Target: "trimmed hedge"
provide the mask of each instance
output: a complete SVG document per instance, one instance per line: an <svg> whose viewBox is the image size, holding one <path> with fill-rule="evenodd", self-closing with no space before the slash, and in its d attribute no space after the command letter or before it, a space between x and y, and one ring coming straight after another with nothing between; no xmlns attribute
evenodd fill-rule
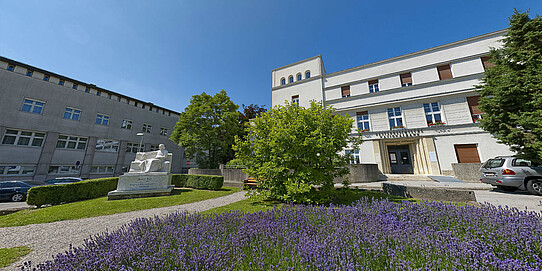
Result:
<svg viewBox="0 0 542 271"><path fill-rule="evenodd" d="M27 197L27 203L30 205L34 205L38 206L51 204L54 205L62 203L66 203L95 198L106 196L108 192L116 189L119 177L111 177L109 178L104 178L87 180L75 183L67 184L32 187L28 192Z"/></svg>
<svg viewBox="0 0 542 271"><path fill-rule="evenodd" d="M189 175L187 174L172 174L171 184L174 185L176 186L174 187L186 187L187 180Z"/></svg>
<svg viewBox="0 0 542 271"><path fill-rule="evenodd" d="M173 174L172 179L172 183L177 187L188 187L198 189L202 189L217 190L223 187L224 180L223 176L209 175L203 175L181 174Z"/></svg>

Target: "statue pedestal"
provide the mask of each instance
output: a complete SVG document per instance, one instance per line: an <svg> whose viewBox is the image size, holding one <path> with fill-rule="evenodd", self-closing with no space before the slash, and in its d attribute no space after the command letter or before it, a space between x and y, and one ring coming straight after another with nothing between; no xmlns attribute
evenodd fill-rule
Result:
<svg viewBox="0 0 542 271"><path fill-rule="evenodd" d="M122 199L143 197L162 196L170 195L174 187L171 183L171 175L167 172L151 172L147 173L126 173L119 178L117 189L108 193L108 200Z"/></svg>

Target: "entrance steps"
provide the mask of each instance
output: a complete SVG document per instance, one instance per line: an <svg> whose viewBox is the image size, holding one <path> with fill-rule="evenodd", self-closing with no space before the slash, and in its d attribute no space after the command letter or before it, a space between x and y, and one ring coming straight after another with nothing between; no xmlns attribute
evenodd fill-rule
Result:
<svg viewBox="0 0 542 271"><path fill-rule="evenodd" d="M426 175L405 174L385 174L384 176L385 176L387 181L428 181L433 182L433 180L429 177Z"/></svg>

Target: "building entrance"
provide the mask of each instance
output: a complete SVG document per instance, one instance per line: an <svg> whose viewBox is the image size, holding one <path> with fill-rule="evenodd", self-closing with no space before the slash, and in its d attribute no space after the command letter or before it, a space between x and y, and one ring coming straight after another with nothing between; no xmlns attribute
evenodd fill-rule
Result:
<svg viewBox="0 0 542 271"><path fill-rule="evenodd" d="M413 174L413 168L410 150L408 145L387 145L388 150L390 165L392 174Z"/></svg>

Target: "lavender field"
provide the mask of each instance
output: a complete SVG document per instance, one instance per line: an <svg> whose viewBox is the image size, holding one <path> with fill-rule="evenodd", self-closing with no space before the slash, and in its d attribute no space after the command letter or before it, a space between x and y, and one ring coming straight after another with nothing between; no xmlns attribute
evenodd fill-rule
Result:
<svg viewBox="0 0 542 271"><path fill-rule="evenodd" d="M540 214L485 205L480 208L471 206L459 207L443 203L427 202L417 204L409 202L362 201L351 206L339 207L305 206L286 206L274 211L254 213L227 213L220 215L191 215L179 213L164 218L140 219L113 233L96 236L82 247L56 256L55 260L38 266L36 270L542 270L542 220Z"/></svg>

